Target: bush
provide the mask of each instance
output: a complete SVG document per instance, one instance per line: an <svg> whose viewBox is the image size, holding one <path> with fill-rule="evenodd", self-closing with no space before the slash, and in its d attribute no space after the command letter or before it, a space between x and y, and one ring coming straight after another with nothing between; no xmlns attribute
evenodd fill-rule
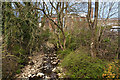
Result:
<svg viewBox="0 0 120 80"><path fill-rule="evenodd" d="M14 79L10 79L13 78L16 72L16 71L19 67L18 62L17 64L18 58L16 56L12 55L8 55L4 57L2 57L2 80L16 80Z"/></svg>
<svg viewBox="0 0 120 80"><path fill-rule="evenodd" d="M104 70L104 73L102 75L103 78L112 78L119 79L120 77L120 65L119 67L118 62L113 62L109 64L108 64Z"/></svg>
<svg viewBox="0 0 120 80"><path fill-rule="evenodd" d="M18 74L22 71L19 69L15 72Z"/></svg>
<svg viewBox="0 0 120 80"><path fill-rule="evenodd" d="M62 59L65 58L70 52L71 54L71 50L69 49L64 49L66 50L61 50L57 51L57 54L60 56L58 57Z"/></svg>
<svg viewBox="0 0 120 80"><path fill-rule="evenodd" d="M73 78L101 78L103 73L103 70L105 66L105 62L104 62L101 60L97 58L94 59L90 57L86 52L85 54L85 50L81 49L82 50L78 50L78 52L72 52L67 56L65 57L61 65L63 65L61 66L67 70L66 75L66 77Z"/></svg>
<svg viewBox="0 0 120 80"><path fill-rule="evenodd" d="M89 29L83 28L79 29L78 29L73 32L73 34L68 34L70 35L66 36L66 47L70 49L71 50L75 50L81 46L81 45L84 46L89 46L90 42L90 37L91 35Z"/></svg>

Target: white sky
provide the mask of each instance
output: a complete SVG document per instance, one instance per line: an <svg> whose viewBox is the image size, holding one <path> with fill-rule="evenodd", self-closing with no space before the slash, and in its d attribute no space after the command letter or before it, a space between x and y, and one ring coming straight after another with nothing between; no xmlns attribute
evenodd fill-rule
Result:
<svg viewBox="0 0 120 80"><path fill-rule="evenodd" d="M42 2L43 0L1 0L2 2L6 2L4 1L9 2L22 2L20 1L27 2L31 2L29 1L38 2ZM44 0L45 1L49 2L50 1L56 1L69 2L88 2L88 0ZM99 0L99 2L119 2L120 0ZM90 0L94 2L96 0Z"/></svg>

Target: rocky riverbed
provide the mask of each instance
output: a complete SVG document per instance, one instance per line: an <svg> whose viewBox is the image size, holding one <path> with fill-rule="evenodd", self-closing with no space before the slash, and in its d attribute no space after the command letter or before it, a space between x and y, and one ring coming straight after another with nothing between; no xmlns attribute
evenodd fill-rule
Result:
<svg viewBox="0 0 120 80"><path fill-rule="evenodd" d="M33 57L29 57L32 59L29 61L29 65L28 65L23 68L21 73L16 75L17 78L29 78L29 80L45 79L52 79L50 80L55 79L59 79L57 78L61 77L62 68L58 67L57 68L57 64L59 64L60 60L58 59L55 51L53 49L52 52L48 50L48 52L46 53L41 53L43 52L37 53L35 53Z"/></svg>

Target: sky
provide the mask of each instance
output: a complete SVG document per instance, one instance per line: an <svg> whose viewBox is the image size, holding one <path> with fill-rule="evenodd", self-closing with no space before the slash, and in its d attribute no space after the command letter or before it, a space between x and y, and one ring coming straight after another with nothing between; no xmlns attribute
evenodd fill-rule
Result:
<svg viewBox="0 0 120 80"><path fill-rule="evenodd" d="M108 8L110 7L110 3L107 3L106 7L107 6L105 10L104 11L104 17L105 19L108 13ZM113 8L111 12L111 13L115 11L115 10L116 9L117 12L118 10L117 6L118 8L118 2L115 2L114 6L112 7L115 8L114 10ZM116 17L117 18L118 17L118 13L116 13L116 14L111 17L111 18L115 18ZM101 1L99 4L99 9L101 5ZM94 8L95 7L94 2L92 6ZM14 5L12 3L12 5L14 9ZM21 3L22 3L22 2L21 1ZM120 7L120 6L119 5L119 7ZM101 13L102 15L102 12ZM16 13L15 12L15 14L16 14Z"/></svg>
<svg viewBox="0 0 120 80"><path fill-rule="evenodd" d="M102 14L103 14L103 18L106 18L109 12L109 9L111 6L114 3L114 5L112 7L111 11L110 11L110 15L112 15L113 13L117 13L109 18L117 18L118 17L118 2L106 2L106 5L105 5L106 6L105 9L103 9L104 8L103 4L105 3L105 2L99 2L99 12L98 12L102 16ZM93 12L95 12L95 3L94 2L92 3ZM87 4L85 4L85 10L84 10L86 12L87 11L87 8L88 7ZM79 10L78 8L79 6L78 7L76 7ZM84 6L83 4L82 7ZM101 11L100 8L101 8ZM94 15L94 13L93 14ZM87 3L87 2L86 2ZM81 7L81 6L80 6ZM120 6L119 6L120 7ZM101 7L102 7L102 8ZM81 8L80 9L81 9ZM79 13L79 12L78 12ZM104 13L104 14L103 14Z"/></svg>
<svg viewBox="0 0 120 80"><path fill-rule="evenodd" d="M69 2L88 2L88 0L45 0L43 1L48 1L46 2L52 1L56 1ZM26 2L30 2L30 0L0 0L3 2L6 2L4 1L9 2L19 2L23 1ZM100 2L119 2L120 0L97 0ZM42 2L43 0L31 0L33 2ZM93 2L96 0L91 0Z"/></svg>

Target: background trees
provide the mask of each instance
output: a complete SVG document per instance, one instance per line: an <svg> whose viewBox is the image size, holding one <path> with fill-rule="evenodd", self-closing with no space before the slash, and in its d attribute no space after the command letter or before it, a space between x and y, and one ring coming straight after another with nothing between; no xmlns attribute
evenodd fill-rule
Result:
<svg viewBox="0 0 120 80"><path fill-rule="evenodd" d="M67 10L68 4L64 5L66 4L63 2L57 2L55 3L51 2L49 3L51 7L51 9L48 9L48 5L44 2L43 3L43 10L42 10L45 15L50 21L54 23L54 25L58 26L57 27L57 31L55 31L55 27L53 27L53 29L58 39L58 43L62 49L64 49L66 45L66 38L65 33L63 29L63 26L65 26L65 24L63 24L63 20L66 12L67 15ZM57 18L57 22L56 22L51 18L53 14L52 12L55 11L53 12L58 15L56 16ZM60 37L60 33L62 33L62 38ZM51 14L49 14L49 10L51 10ZM56 6L53 5L57 4L56 5ZM46 8L46 12L45 10ZM60 40L61 39L63 40Z"/></svg>
<svg viewBox="0 0 120 80"><path fill-rule="evenodd" d="M40 12L33 9L37 4L33 2L21 2L23 3L17 2L12 3L10 2L3 2L2 9L3 7L3 22L2 26L3 34L2 32L3 40L3 61L4 59L3 66L3 73L3 77L6 78L8 74L5 73L7 73L6 71L8 68L8 72L14 73L18 70L14 69L11 72L9 68L10 67L4 67L4 66L8 65L9 66L13 65L15 66L17 65L11 64L6 63L9 56L10 56L11 59L16 59L15 62L17 62L18 67L15 67L18 69L23 67L20 66L25 66L27 64L28 60L28 56L32 55L33 52L36 51L34 52L40 51L41 46L45 43L44 42L48 40L49 36L49 31L47 30L44 31L42 27L39 27L39 23L40 21L39 19L40 15L38 13ZM9 77L9 78L14 75L12 74L10 74Z"/></svg>
<svg viewBox="0 0 120 80"><path fill-rule="evenodd" d="M117 46L117 42L113 39L117 39L118 38L114 36L110 38L109 34L114 34L111 32L112 33L107 33L107 31L110 32L111 25L109 26L107 25L107 21L110 17L114 16L117 12L115 5L117 3L107 3L91 2L91 0L88 2L73 3L67 2L4 2L2 6L3 12L2 10L3 19L2 17L3 24L2 22L3 49L3 56L6 63L8 63L7 62L9 58L15 61L14 65L10 67L16 67L17 68L17 72L13 69L12 69L13 73L12 73L11 73L9 69L10 77L14 75L14 73L19 73L21 68L28 64L27 63L29 59L28 58L31 54L32 56L34 52L38 52L42 50L47 52L47 50L43 48L47 46L43 45L47 42L51 43L57 46L56 52L59 58L63 61L61 66L65 69L66 69L69 74L66 76L70 77L74 77L87 78L87 77L91 78L102 77L103 72L103 69L107 63L107 62L111 63L111 61L115 61L116 55ZM87 13L87 15L84 19L84 21L80 20L77 19L70 22L68 22L69 16L73 12L76 16L80 13ZM8 67L4 67L8 64L3 63L4 68L3 72L7 71ZM46 21L52 25L52 30L50 30L50 26L48 24L45 28ZM6 74L7 73L3 73L5 78L7 77ZM69 26L66 24L71 24L69 23L73 23L74 24ZM91 14L92 9L93 7L93 13L94 15ZM97 67L98 68L94 70L90 70L95 68ZM99 71L99 73L95 73L93 72ZM56 20L52 18L55 16ZM94 73L91 76L91 72ZM15 66L19 65L18 68ZM111 58L111 54L113 54L112 56ZM98 62L95 60L99 60ZM115 71L112 72L116 73ZM71 26L72 28L69 27Z"/></svg>

